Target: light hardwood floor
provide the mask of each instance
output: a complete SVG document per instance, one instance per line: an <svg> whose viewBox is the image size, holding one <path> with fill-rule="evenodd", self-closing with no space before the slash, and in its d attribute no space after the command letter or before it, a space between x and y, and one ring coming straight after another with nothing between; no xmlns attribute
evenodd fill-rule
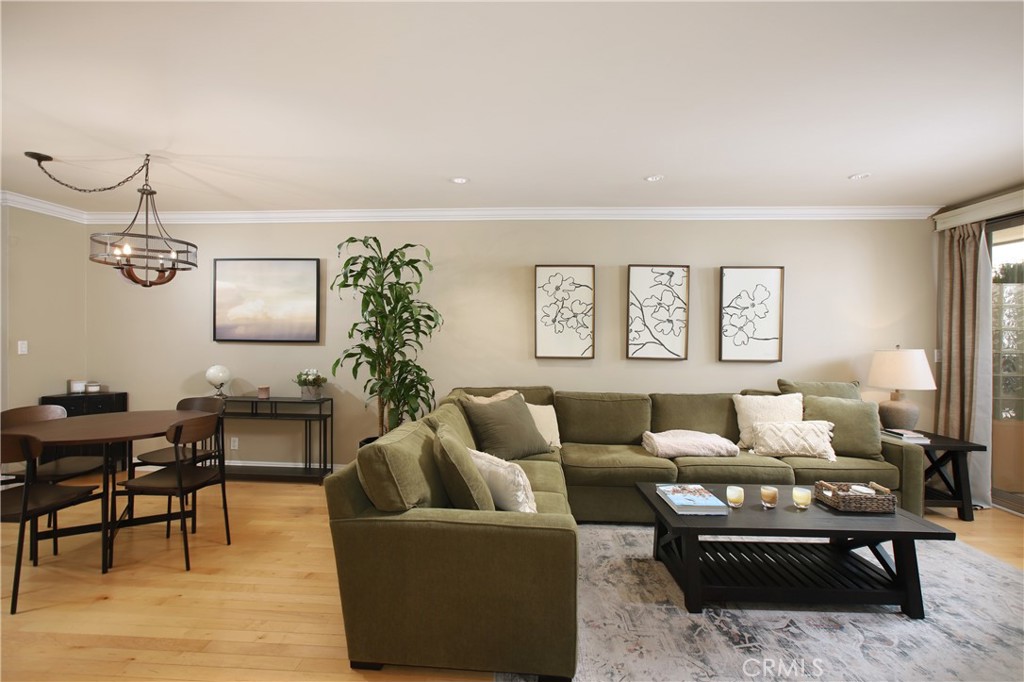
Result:
<svg viewBox="0 0 1024 682"><path fill-rule="evenodd" d="M323 489L315 485L230 481L229 490L233 545L225 546L218 491L210 489L200 493L200 532L190 537L192 571L184 572L180 538L175 529L168 541L160 525L124 529L117 538L115 566L106 576L99 572L99 540L92 534L65 539L56 558L43 546L39 567L24 566L18 615L9 614L16 525L2 525L2 595L0 671L1 680L269 680L492 680L490 674L393 667L377 672L352 671L349 667ZM1024 519L995 509L979 512L974 523L961 523L947 510L927 517L957 531L959 539L1024 569ZM96 504L61 513L61 525L96 518ZM164 503L156 499L141 501L159 512Z"/></svg>

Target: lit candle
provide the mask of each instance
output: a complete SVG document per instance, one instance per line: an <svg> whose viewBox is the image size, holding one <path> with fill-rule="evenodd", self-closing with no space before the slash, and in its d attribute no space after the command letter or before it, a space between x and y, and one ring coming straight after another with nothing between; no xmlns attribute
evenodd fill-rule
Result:
<svg viewBox="0 0 1024 682"><path fill-rule="evenodd" d="M812 497L810 489L803 487L793 487L792 494L793 504L799 509L805 509L810 505Z"/></svg>

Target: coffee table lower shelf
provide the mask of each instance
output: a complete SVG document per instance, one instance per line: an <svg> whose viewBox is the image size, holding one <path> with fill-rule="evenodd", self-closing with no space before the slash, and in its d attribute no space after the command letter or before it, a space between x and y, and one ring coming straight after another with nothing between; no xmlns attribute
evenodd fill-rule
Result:
<svg viewBox="0 0 1024 682"><path fill-rule="evenodd" d="M657 558L664 563L683 590L689 612L700 612L705 602L739 601L826 604L906 604L906 591L897 584L896 577L859 555L832 543L733 541L702 540L697 544L699 556L699 582L689 586L682 538L673 538L659 545Z"/></svg>

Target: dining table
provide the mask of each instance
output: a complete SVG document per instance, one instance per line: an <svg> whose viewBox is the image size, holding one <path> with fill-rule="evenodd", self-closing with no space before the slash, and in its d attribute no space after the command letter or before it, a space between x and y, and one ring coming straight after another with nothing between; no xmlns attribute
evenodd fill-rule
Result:
<svg viewBox="0 0 1024 682"><path fill-rule="evenodd" d="M179 421L209 414L192 410L140 410L134 411L91 414L38 422L3 429L3 434L32 436L40 440L44 446L102 445L104 463L102 477L101 514L99 523L77 525L39 532L39 540L95 532L101 533L101 569L105 574L113 564L113 542L119 526L131 526L180 519L182 512L174 512L136 517L130 499L119 516L116 500L117 461L122 454L119 449L108 446L126 442L130 462L132 457L132 445L134 441L165 436L169 428Z"/></svg>

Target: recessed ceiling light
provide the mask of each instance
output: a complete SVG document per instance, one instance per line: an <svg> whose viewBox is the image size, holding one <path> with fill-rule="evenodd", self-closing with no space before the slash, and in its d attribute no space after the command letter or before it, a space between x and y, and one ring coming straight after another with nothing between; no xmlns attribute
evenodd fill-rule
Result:
<svg viewBox="0 0 1024 682"><path fill-rule="evenodd" d="M469 183L469 178L463 177L450 177L450 182L461 185Z"/></svg>
<svg viewBox="0 0 1024 682"><path fill-rule="evenodd" d="M867 172L862 172L860 173L856 173L848 176L848 179L852 181L864 180L871 177L871 173Z"/></svg>
<svg viewBox="0 0 1024 682"><path fill-rule="evenodd" d="M645 181L650 182L658 182L664 179L665 176L660 174L651 175L644 177Z"/></svg>

